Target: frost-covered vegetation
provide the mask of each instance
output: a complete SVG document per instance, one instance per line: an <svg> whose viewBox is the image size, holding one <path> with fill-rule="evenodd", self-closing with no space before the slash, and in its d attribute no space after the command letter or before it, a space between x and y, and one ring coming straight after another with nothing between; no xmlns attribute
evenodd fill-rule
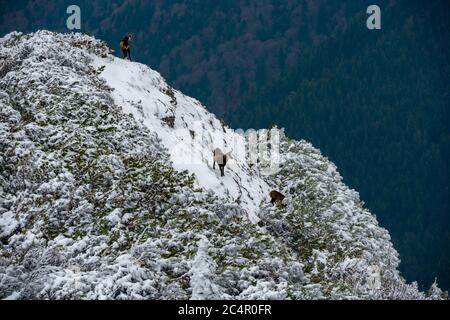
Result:
<svg viewBox="0 0 450 320"><path fill-rule="evenodd" d="M374 216L364 209L356 192L348 189L332 164L306 142L283 140L283 167L279 174L261 181L286 194L285 205L274 207L263 201L257 212L250 213L230 196L225 196L198 186L194 173L175 170L159 133L124 111L111 94L114 89L100 76L105 67L97 64L111 61L110 51L103 42L81 34L58 34L42 31L27 35L12 32L0 41L0 298L23 299L348 299L368 298L409 299L440 298L444 295L435 284L429 295L419 292L415 284L407 285L397 271L399 259L386 230L379 227ZM259 223L251 223L250 214L260 217Z"/></svg>
<svg viewBox="0 0 450 320"><path fill-rule="evenodd" d="M260 213L263 225L281 240L297 254L305 272L313 283L317 283L321 293L330 298L403 299L422 299L426 296L419 292L415 283L410 285L406 284L397 270L400 261L397 252L393 247L388 232L379 226L374 216L364 208L357 192L344 185L335 165L326 159L307 142L285 139L282 143L282 170L271 178L272 185L279 188L286 195L285 206L264 205Z"/></svg>

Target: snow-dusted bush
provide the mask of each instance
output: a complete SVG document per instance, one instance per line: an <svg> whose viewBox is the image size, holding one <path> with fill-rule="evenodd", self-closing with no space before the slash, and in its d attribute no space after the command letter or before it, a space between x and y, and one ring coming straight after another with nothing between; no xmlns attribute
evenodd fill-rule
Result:
<svg viewBox="0 0 450 320"><path fill-rule="evenodd" d="M282 169L278 174L271 177L272 185L288 196L284 201L287 207L264 205L260 213L261 224L273 235L282 241L298 255L298 259L304 266L304 271L313 283L318 285L324 297L335 299L351 299L355 298L378 299L423 299L427 297L417 289L417 284L407 285L397 269L400 262L398 254L392 245L388 232L379 226L374 216L364 209L357 193L344 185L333 164L321 156L320 152L304 141L294 141L284 138L282 144Z"/></svg>

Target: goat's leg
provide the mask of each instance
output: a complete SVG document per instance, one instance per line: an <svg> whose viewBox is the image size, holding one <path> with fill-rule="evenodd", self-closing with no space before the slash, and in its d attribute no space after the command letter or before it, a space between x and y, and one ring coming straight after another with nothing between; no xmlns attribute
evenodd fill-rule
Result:
<svg viewBox="0 0 450 320"><path fill-rule="evenodd" d="M216 162L214 160L213 162L213 170L215 170L215 166Z"/></svg>

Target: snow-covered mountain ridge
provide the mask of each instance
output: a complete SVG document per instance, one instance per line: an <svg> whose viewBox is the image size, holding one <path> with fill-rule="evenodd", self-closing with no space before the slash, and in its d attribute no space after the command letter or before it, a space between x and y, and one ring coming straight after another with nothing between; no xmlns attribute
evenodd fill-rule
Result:
<svg viewBox="0 0 450 320"><path fill-rule="evenodd" d="M214 190L218 195L227 195L231 201L239 200L239 204L247 210L250 219L255 223L258 219L255 214L261 202L266 200L271 189L265 181L246 164L245 158L236 156L227 167L227 173L226 177L220 177L219 170L212 170L212 152L214 148L219 147L223 150L236 150L242 137L234 131L225 126L199 102L170 87L158 73L139 63L131 63L127 60L118 59L111 56L103 58L94 55L92 65L97 69L101 69L100 77L106 81L107 85L114 89L111 94L116 105L121 106L125 113L132 114L135 119L153 132L157 133L163 144L168 150L173 167L180 171L187 170L194 174L196 186L206 189ZM174 123L169 123L172 118Z"/></svg>
<svg viewBox="0 0 450 320"><path fill-rule="evenodd" d="M0 41L0 298L83 299L413 299L441 298L441 292L435 284L429 294L419 292L415 284L406 284L397 270L399 259L387 231L380 227L372 214L364 209L357 193L344 185L336 167L308 143L283 137L281 145L281 169L275 174L265 176L238 156L227 164L225 178L212 169L212 148L218 146L229 151L242 137L239 133L225 126L200 103L169 86L159 74L144 65L115 58L104 43L82 34L63 34L42 31L31 34L10 33ZM268 193L274 189L286 194L285 207L270 205ZM212 134L197 139L200 131Z"/></svg>

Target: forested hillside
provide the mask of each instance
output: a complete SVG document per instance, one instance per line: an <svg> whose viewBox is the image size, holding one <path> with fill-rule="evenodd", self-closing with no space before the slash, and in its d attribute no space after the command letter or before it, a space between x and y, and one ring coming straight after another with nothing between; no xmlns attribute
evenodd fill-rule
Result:
<svg viewBox="0 0 450 320"><path fill-rule="evenodd" d="M401 270L408 280L417 280L426 288L437 278L443 288L450 288L450 208L449 169L448 165L450 137L449 122L450 91L449 2L445 0L429 2L425 1L388 0L376 1L382 11L382 31L369 31L366 27L366 9L373 1L244 0L240 1L127 1L109 0L96 3L86 0L78 2L82 10L82 31L96 35L118 50L118 39L128 31L134 32L133 57L158 69L174 85L205 103L211 111L226 118L235 128L261 128L275 124L285 128L288 136L310 140L338 165L346 183L360 192L367 205L390 232L402 259ZM66 32L66 8L72 1L36 1L2 2L0 9L0 33L4 34L12 30L31 31L42 28Z"/></svg>
<svg viewBox="0 0 450 320"><path fill-rule="evenodd" d="M235 126L252 127L267 126L274 123L285 128L288 133L296 137L304 137L320 146L326 155L335 160L347 182L358 190L369 206L378 216L382 224L392 231L394 242L402 254L403 270L408 277L415 275L424 283L432 281L435 275L447 284L450 261L449 198L449 169L448 164L450 145L449 115L450 99L450 71L448 41L448 24L444 24L444 17L428 15L414 15L418 8L411 8L400 15L386 14L383 21L386 29L378 33L367 33L357 16L342 34L317 47L304 50L299 65L274 84L264 87L245 102L241 112L230 112L227 117Z"/></svg>

